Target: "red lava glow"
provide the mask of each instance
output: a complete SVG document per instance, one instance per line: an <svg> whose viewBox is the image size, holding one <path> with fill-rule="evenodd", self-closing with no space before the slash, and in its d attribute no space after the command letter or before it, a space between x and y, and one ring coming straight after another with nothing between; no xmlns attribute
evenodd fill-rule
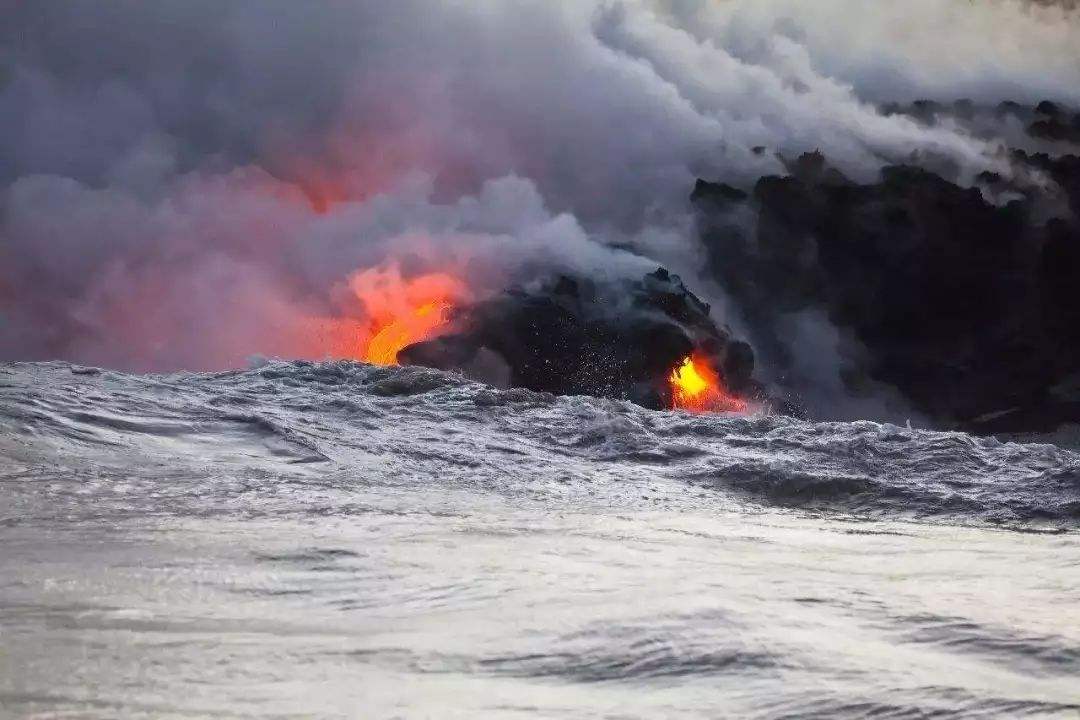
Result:
<svg viewBox="0 0 1080 720"><path fill-rule="evenodd" d="M443 272L435 272L408 278L403 277L397 265L384 268L374 268L355 273L349 280L349 288L363 305L368 324L346 321L339 323L335 354L379 365L397 365L397 355L405 347L413 343L434 338L447 327L453 306L469 298L465 285L453 275Z"/></svg>
<svg viewBox="0 0 1080 720"><path fill-rule="evenodd" d="M718 374L705 359L697 355L690 355L673 371L669 379L671 385L673 408L697 413L718 412L745 412L747 408L746 402L729 394Z"/></svg>
<svg viewBox="0 0 1080 720"><path fill-rule="evenodd" d="M403 316L395 318L375 333L368 342L362 358L367 362L380 365L392 365L397 363L397 356L401 349L413 343L430 338L447 322L448 313L453 308L449 303L438 301L431 301L411 310Z"/></svg>

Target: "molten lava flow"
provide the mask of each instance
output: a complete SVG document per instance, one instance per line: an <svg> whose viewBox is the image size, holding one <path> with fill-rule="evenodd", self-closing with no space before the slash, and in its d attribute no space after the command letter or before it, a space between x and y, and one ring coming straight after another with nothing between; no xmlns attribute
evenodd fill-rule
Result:
<svg viewBox="0 0 1080 720"><path fill-rule="evenodd" d="M394 319L375 333L368 342L363 358L367 362L380 365L396 365L398 352L412 343L431 338L447 321L449 312L453 307L447 302L435 301L421 305L404 316Z"/></svg>
<svg viewBox="0 0 1080 720"><path fill-rule="evenodd" d="M362 303L368 323L364 332L356 332L354 323L351 338L338 350L338 354L380 365L396 365L398 353L409 344L433 338L448 324L451 311L456 304L469 298L463 283L451 274L439 272L404 278L396 263L385 267L368 269L353 274L349 280L349 290Z"/></svg>
<svg viewBox="0 0 1080 720"><path fill-rule="evenodd" d="M693 412L744 412L747 407L745 401L730 395L724 387L720 378L707 361L697 355L690 355L672 372L670 378L672 392L673 408L687 410Z"/></svg>

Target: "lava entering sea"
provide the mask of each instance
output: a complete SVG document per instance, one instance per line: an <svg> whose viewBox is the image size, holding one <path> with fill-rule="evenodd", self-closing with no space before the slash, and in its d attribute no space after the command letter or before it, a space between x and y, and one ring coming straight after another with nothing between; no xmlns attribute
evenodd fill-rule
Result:
<svg viewBox="0 0 1080 720"><path fill-rule="evenodd" d="M331 355L381 365L396 365L401 350L407 346L430 339L447 330L453 308L471 298L465 284L454 275L447 272L433 272L406 278L396 263L384 267L372 268L354 273L349 279L347 296L360 303L366 322L347 320L332 321Z"/></svg>
<svg viewBox="0 0 1080 720"><path fill-rule="evenodd" d="M692 412L745 412L753 401L765 401L764 387L753 378L754 354L749 345L732 337L730 331L711 320L709 306L690 292L678 277L661 268L637 281L597 281L591 278L559 276L526 290L518 287L480 302L462 304L456 312L453 332L442 332L402 348L396 357L403 363L458 371L486 382L562 395L585 395L624 399L655 409L680 409Z"/></svg>
<svg viewBox="0 0 1080 720"><path fill-rule="evenodd" d="M682 363L671 371L670 380L672 395L672 408L695 412L746 412L748 405L746 401L730 394L719 375L711 366L708 360L701 355L693 354L685 358Z"/></svg>
<svg viewBox="0 0 1080 720"><path fill-rule="evenodd" d="M381 365L407 364L452 370L499 387L518 387L560 395L585 395L629 400L645 407L703 413L741 413L768 401L763 386L753 378L755 354L748 344L732 337L730 331L711 320L711 307L692 294L678 277L661 268L639 280L605 281L562 275L478 300L451 269L406 277L396 263L353 273L348 284L348 299L359 304L364 320L334 320L331 355Z"/></svg>
<svg viewBox="0 0 1080 720"><path fill-rule="evenodd" d="M451 306L447 301L433 300L412 309L402 315L393 317L370 338L363 353L363 359L367 362L379 365L397 365L398 352L406 346L429 338L446 324Z"/></svg>

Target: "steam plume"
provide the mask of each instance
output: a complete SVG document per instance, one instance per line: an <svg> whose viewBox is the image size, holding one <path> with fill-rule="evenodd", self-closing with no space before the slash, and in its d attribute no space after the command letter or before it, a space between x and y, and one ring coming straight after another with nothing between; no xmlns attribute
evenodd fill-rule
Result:
<svg viewBox="0 0 1080 720"><path fill-rule="evenodd" d="M120 0L108 3L6 2L0 10L0 359L60 358L144 370L221 368L255 353L318 357L330 351L317 318L365 320L365 307L347 292L354 273L395 262L406 274L453 266L480 295L535 267L639 277L662 261L692 283L703 254L692 231L687 197L699 175L742 184L785 169L781 158L818 149L851 178L871 178L883 164L913 155L950 166L961 183L988 169L1010 171L992 143L951 122L932 126L878 111L877 102L924 97L1080 101L1077 20L1064 6L1011 1L916 0L893 8L851 0L800 3L789 0L574 0L477 0L468 3L409 0L301 4L288 1ZM724 308L722 287L705 285L717 307Z"/></svg>

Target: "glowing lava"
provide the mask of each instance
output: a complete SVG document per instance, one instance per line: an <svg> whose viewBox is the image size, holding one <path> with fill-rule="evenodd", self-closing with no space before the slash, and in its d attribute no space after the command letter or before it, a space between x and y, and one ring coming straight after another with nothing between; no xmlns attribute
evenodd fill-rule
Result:
<svg viewBox="0 0 1080 720"><path fill-rule="evenodd" d="M397 355L405 347L413 343L430 338L447 322L449 313L452 307L449 303L436 301L427 303L416 308L406 315L393 320L373 335L368 342L363 357L366 362L381 365L392 365L397 363Z"/></svg>
<svg viewBox="0 0 1080 720"><path fill-rule="evenodd" d="M396 365L398 353L409 344L433 338L448 324L451 311L456 304L468 297L464 284L452 275L439 272L404 278L396 263L386 267L369 269L354 274L349 281L349 288L363 305L369 321L369 332L357 337L347 355L375 364L384 365Z"/></svg>
<svg viewBox="0 0 1080 720"><path fill-rule="evenodd" d="M686 357L681 365L674 369L669 379L671 384L673 408L697 412L744 412L747 408L745 401L730 395L724 387L721 379L706 360L696 355Z"/></svg>

